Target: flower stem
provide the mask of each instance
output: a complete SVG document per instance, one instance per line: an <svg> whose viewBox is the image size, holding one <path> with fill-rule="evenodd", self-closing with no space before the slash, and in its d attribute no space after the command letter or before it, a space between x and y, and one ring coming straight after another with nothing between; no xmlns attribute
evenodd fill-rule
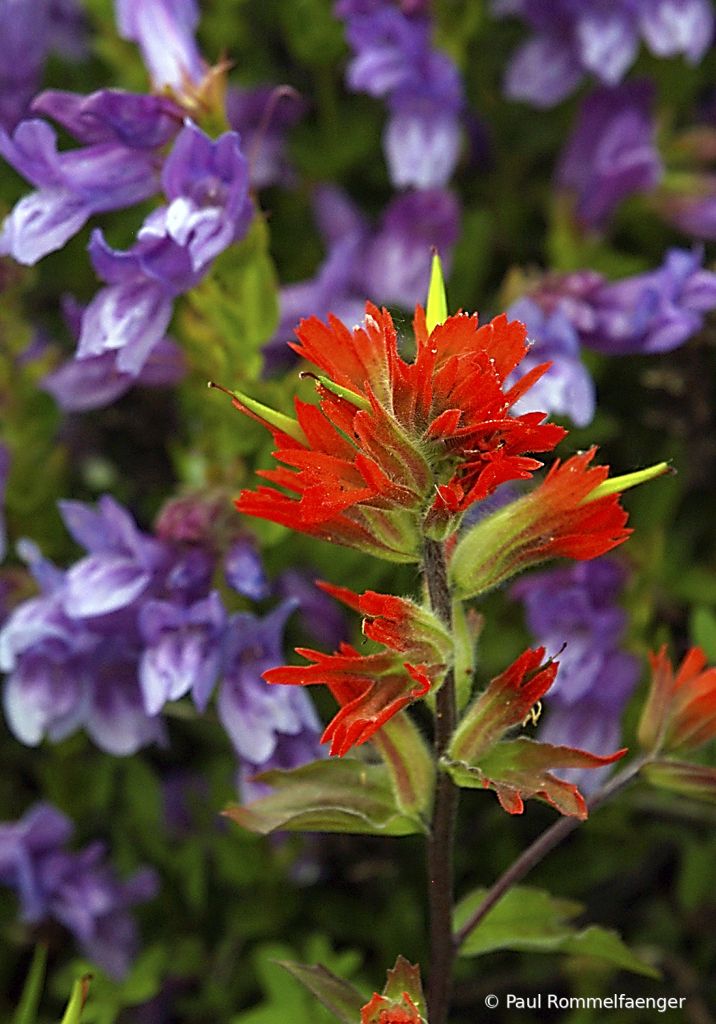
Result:
<svg viewBox="0 0 716 1024"><path fill-rule="evenodd" d="M429 1024L446 1024L452 984L452 970L457 948L452 937L454 831L460 790L446 773L438 770L432 819L427 851L430 946L431 952L427 999ZM426 539L424 550L424 572L433 612L450 628L452 616L445 561L441 544ZM456 710L454 672L451 668L436 695L435 732L434 744L437 763L446 751L455 726Z"/></svg>
<svg viewBox="0 0 716 1024"><path fill-rule="evenodd" d="M454 941L456 953L469 934L499 900L552 850L583 822L576 817L561 817L531 844L490 888L479 906L455 934ZM651 759L647 754L637 758L615 775L586 801L588 812L595 810L632 781L645 763Z"/></svg>

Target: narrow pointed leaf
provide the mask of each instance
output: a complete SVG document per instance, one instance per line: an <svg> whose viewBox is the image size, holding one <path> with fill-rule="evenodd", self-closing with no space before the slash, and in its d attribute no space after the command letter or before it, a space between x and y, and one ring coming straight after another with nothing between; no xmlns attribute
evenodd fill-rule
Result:
<svg viewBox="0 0 716 1024"><path fill-rule="evenodd" d="M298 421L253 399L239 391L235 390L229 392L239 403L266 423L276 428L305 446L309 446L309 441Z"/></svg>
<svg viewBox="0 0 716 1024"><path fill-rule="evenodd" d="M39 943L35 948L32 961L23 989L22 995L13 1019L13 1024L35 1024L38 1008L42 994L44 984L48 947L43 943Z"/></svg>
<svg viewBox="0 0 716 1024"><path fill-rule="evenodd" d="M600 484L585 498L583 503L587 503L610 495L620 493L630 488L659 477L670 470L668 463L662 462L645 469L624 475L608 478Z"/></svg>
<svg viewBox="0 0 716 1024"><path fill-rule="evenodd" d="M74 982L70 998L64 1015L60 1024L80 1024L81 1015L87 998L91 975L86 975Z"/></svg>
<svg viewBox="0 0 716 1024"><path fill-rule="evenodd" d="M366 999L353 985L337 976L322 965L308 966L290 961L275 961L303 985L343 1024L359 1024L361 1007L366 1003Z"/></svg>
<svg viewBox="0 0 716 1024"><path fill-rule="evenodd" d="M223 813L251 831L261 834L268 834L276 830L337 832L388 835L404 835L425 831L425 826L419 817L402 813L395 800L388 772L384 765L370 765L353 758L329 758L289 770L272 770L259 774L256 778L276 788L275 792L246 806L230 805Z"/></svg>

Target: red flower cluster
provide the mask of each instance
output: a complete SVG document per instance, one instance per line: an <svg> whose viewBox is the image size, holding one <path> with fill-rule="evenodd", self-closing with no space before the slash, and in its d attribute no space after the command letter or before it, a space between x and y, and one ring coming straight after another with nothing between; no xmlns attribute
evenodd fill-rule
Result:
<svg viewBox="0 0 716 1024"><path fill-rule="evenodd" d="M270 683L307 685L324 684L328 686L341 708L323 733L322 742L331 742L330 753L342 756L352 747L366 741L390 718L409 703L424 696L444 679L451 656L452 644L448 635L435 617L409 600L368 591L361 597L344 588L321 583L322 588L365 615L363 630L368 637L385 645L385 650L376 654L362 655L349 644L342 643L337 654L330 655L299 647L296 652L315 663L307 666L285 666L266 671L262 676Z"/></svg>
<svg viewBox="0 0 716 1024"><path fill-rule="evenodd" d="M274 454L284 467L260 473L273 484L288 491L292 498L273 487L260 487L257 493L243 492L236 504L241 512L275 521L312 535L401 561L418 559L421 535L442 539L456 526L463 511L507 480L526 479L542 464L524 453L551 450L566 433L560 426L544 423L541 412L512 417L508 411L547 369L549 363L532 369L505 393L504 382L527 352L525 327L502 316L479 328L476 317L458 313L428 333L423 309L417 308L414 324L417 352L411 364L399 355L396 333L389 313L368 303L364 325L351 331L331 315L327 326L315 318L302 322L294 349L326 374L317 378L318 407L296 400L297 423L290 433L235 397L234 405L271 429L279 449Z"/></svg>
<svg viewBox="0 0 716 1024"><path fill-rule="evenodd" d="M701 648L696 647L689 650L676 674L663 646L657 655L651 654L652 684L639 727L639 740L643 747L672 749L683 748L696 748L716 737L716 667L706 668L706 656Z"/></svg>

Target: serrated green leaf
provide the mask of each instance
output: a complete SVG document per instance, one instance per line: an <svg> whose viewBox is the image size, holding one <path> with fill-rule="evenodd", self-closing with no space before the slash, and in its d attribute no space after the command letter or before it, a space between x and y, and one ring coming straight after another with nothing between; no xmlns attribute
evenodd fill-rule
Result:
<svg viewBox="0 0 716 1024"><path fill-rule="evenodd" d="M617 932L594 925L578 931L569 921L582 911L582 905L574 901L553 896L542 890L519 886L511 888L488 912L469 934L460 950L461 956L473 956L500 949L593 956L619 968L656 978L660 977L659 972L636 956L624 943ZM487 890L477 889L461 900L455 910L455 927L460 928L481 903Z"/></svg>
<svg viewBox="0 0 716 1024"><path fill-rule="evenodd" d="M366 999L352 984L337 976L320 964L313 966L308 966L291 961L275 961L302 984L332 1013L344 1024L359 1024L361 1007L365 1005Z"/></svg>
<svg viewBox="0 0 716 1024"><path fill-rule="evenodd" d="M259 774L257 778L275 788L275 792L246 806L230 805L223 813L251 831L266 835L276 830L317 831L387 835L406 835L425 831L425 825L418 817L406 814L400 810L394 796L389 775L384 765L370 765L353 758L329 758L289 770L273 770Z"/></svg>

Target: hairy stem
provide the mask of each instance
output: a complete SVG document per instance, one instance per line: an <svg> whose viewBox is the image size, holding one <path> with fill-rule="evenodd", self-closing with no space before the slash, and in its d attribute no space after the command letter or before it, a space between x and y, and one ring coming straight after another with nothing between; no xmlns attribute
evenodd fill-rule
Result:
<svg viewBox="0 0 716 1024"><path fill-rule="evenodd" d="M427 852L430 943L431 952L427 999L429 1024L445 1024L448 1013L452 981L452 970L457 948L452 935L454 831L458 804L459 790L446 773L438 771L432 820ZM451 626L451 604L442 545L434 541L426 540L424 550L424 569L432 610L447 626ZM436 695L435 734L434 747L437 762L445 752L455 727L456 709L454 672L450 670Z"/></svg>
<svg viewBox="0 0 716 1024"><path fill-rule="evenodd" d="M486 894L483 900L470 917L455 934L454 941L456 953L470 933L496 903L553 849L582 823L581 819L563 816L538 837L517 859L493 885ZM588 812L595 810L628 784L635 778L641 768L651 758L645 755L636 759L615 775L586 801Z"/></svg>

